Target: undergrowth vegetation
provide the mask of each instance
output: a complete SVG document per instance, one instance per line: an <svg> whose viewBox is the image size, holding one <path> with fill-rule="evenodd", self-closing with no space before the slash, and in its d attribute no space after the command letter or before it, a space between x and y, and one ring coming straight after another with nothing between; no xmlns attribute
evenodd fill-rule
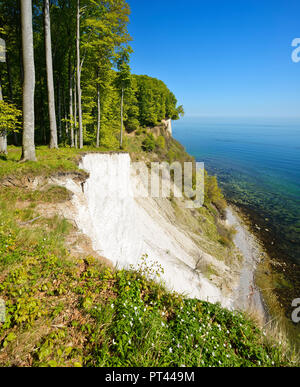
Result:
<svg viewBox="0 0 300 387"><path fill-rule="evenodd" d="M33 243L25 250L18 245L18 237L5 231L2 223L0 234L1 268L4 273L0 287L0 293L6 303L6 320L0 329L0 364L5 365L63 366L199 366L282 366L291 364L285 358L279 345L270 344L259 330L240 313L232 313L218 306L196 300L189 300L179 295L169 293L161 286L147 279L139 272L125 270L114 272L107 268L101 267L91 258L79 263L53 255L46 239L43 243ZM24 339L30 335L33 340L29 343Z"/></svg>

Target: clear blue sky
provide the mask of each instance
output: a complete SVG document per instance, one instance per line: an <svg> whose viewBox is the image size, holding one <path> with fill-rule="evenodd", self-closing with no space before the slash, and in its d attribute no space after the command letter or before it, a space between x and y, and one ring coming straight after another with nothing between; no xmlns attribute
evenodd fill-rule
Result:
<svg viewBox="0 0 300 387"><path fill-rule="evenodd" d="M300 63L294 63L291 58L293 49L291 45L294 38L300 38L300 0L294 0L128 0L132 11L129 30L133 38L132 46L134 50L131 61L132 71L137 74L146 74L163 80L175 94L180 104L184 105L187 116L240 117L300 117Z"/></svg>

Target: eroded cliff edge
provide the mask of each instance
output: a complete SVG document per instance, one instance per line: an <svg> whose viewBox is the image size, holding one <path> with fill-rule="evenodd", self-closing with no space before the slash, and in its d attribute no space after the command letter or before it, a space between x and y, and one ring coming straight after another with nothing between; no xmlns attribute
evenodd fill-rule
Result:
<svg viewBox="0 0 300 387"><path fill-rule="evenodd" d="M223 248L213 234L212 220L200 212L185 208L184 201L179 199L134 198L132 190L138 184L142 184L142 180L135 182L130 169L131 162L129 153L119 153L101 154L93 153L83 155L79 167L87 172L89 176L84 182L75 181L72 177L53 177L51 183L67 188L73 194L71 201L59 209L62 215L76 223L79 230L91 239L93 248L98 255L107 258L117 268L139 267L141 257L146 255L149 265L160 265L163 269L162 279L169 290L173 290L191 297L216 303L217 302L230 309L237 308L247 309L251 302L244 301L251 298L251 288L241 287L241 279L240 275L244 261L238 248ZM256 270L253 263L252 270Z"/></svg>
<svg viewBox="0 0 300 387"><path fill-rule="evenodd" d="M1 184L8 187L21 186L30 190L46 191L50 187L57 186L64 187L69 194L68 199L54 204L40 204L37 209L42 214L48 216L58 215L73 223L77 230L67 242L72 255L85 256L92 255L108 264L117 268L138 268L141 263L141 258L146 255L148 264L161 266L164 271L162 278L169 290L173 290L191 297L215 303L219 302L227 308L248 310L253 307L261 311L260 295L255 287L253 277L256 261L256 252L250 253L246 258L241 255L241 251L233 246L224 246L220 241L218 228L222 222L226 228L226 221L218 220L217 224L214 216L203 209L198 211L187 209L183 199L171 198L134 198L132 194L133 187L143 183L144 179L131 175L131 156L125 152L110 152L100 153L81 153L78 161L80 170L76 172L60 172L47 177L37 176L33 177L25 176L21 179L7 178ZM243 244L248 246L248 251L253 250L253 243L249 239ZM242 280L245 269L245 258L247 262L247 281ZM237 224L231 215L230 227ZM142 159L150 164L148 156L144 154ZM243 225L238 224L240 229L244 234Z"/></svg>

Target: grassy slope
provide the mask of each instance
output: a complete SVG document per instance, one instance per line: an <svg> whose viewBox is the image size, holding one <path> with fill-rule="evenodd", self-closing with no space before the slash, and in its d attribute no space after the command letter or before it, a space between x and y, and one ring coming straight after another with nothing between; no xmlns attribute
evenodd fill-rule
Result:
<svg viewBox="0 0 300 387"><path fill-rule="evenodd" d="M46 191L28 191L19 187L0 187L0 297L5 300L7 316L5 324L0 324L0 365L19 366L181 366L284 366L293 364L281 346L262 334L244 315L223 310L218 306L196 300L187 300L183 296L168 293L162 286L144 277L152 269L159 274L160 268L148 268L144 259L138 271L114 271L100 264L91 257L73 258L65 247L65 241L73 226L63 219L42 217L31 223L27 222L39 216L36 208L39 203L63 201L68 199L68 192L52 186ZM10 152L8 161L0 160L0 175L47 175L60 171L77 171L76 160L78 151L64 149L54 152L41 147L38 151L39 163L22 165L16 163L20 150L15 149ZM127 145L139 150L136 140Z"/></svg>
<svg viewBox="0 0 300 387"><path fill-rule="evenodd" d="M11 176L12 175L16 177L29 176L50 176L55 173L64 172L78 172L79 170L77 165L77 161L81 153L96 150L92 148L86 147L82 150L78 150L69 148L62 148L58 150L49 150L48 147L41 146L36 148L36 152L38 161L36 162L19 163L21 156L21 149L17 147L9 147L9 152L7 158L3 157L0 157L0 181L7 176ZM99 149L103 151L107 149Z"/></svg>

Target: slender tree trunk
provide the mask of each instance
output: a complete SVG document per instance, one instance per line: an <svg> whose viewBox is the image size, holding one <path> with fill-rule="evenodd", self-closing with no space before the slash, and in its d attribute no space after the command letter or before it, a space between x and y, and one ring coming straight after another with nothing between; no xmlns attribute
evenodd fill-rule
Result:
<svg viewBox="0 0 300 387"><path fill-rule="evenodd" d="M62 102L64 122L65 123L64 128L65 128L64 145L64 147L69 136L69 128L67 118L66 100L65 89L65 84L63 81L62 91L62 95L63 97Z"/></svg>
<svg viewBox="0 0 300 387"><path fill-rule="evenodd" d="M50 149L58 148L57 129L56 117L55 108L55 98L54 89L53 72L52 49L51 37L51 33L50 12L49 0L44 0L44 18L45 40L46 66L47 74L48 99L49 116L50 124Z"/></svg>
<svg viewBox="0 0 300 387"><path fill-rule="evenodd" d="M7 153L7 135L6 131L1 131L0 134L0 154L2 154L7 155L8 151Z"/></svg>
<svg viewBox="0 0 300 387"><path fill-rule="evenodd" d="M17 43L18 43L19 62L20 66L19 65L20 73L20 83L23 84L24 74L23 62L22 57L23 57L22 50L22 39L20 38ZM19 13L18 16L15 13L15 17L17 21L16 26L16 35L17 37L21 37L21 33L20 29L21 23L21 6L20 4L21 0L17 0L17 5Z"/></svg>
<svg viewBox="0 0 300 387"><path fill-rule="evenodd" d="M44 145L46 145L48 144L47 139L46 126L44 121L46 121L43 118L42 127L42 138ZM45 111L44 104L41 104L41 111L42 117L44 117L46 116ZM41 101L44 101L44 97L43 88L41 88L40 91Z"/></svg>
<svg viewBox="0 0 300 387"><path fill-rule="evenodd" d="M4 130L4 132L0 132L0 154L5 154L5 156L8 152L7 151L7 134Z"/></svg>
<svg viewBox="0 0 300 387"><path fill-rule="evenodd" d="M35 79L34 53L33 46L32 10L32 0L21 0L21 15L22 37L22 47L24 75L23 90L23 128L22 151L21 161L36 161L35 147L34 136L35 132L34 103Z"/></svg>
<svg viewBox="0 0 300 387"><path fill-rule="evenodd" d="M60 141L62 136L61 118L61 91L60 82L60 78L58 75L57 86L57 97L58 115L58 137Z"/></svg>
<svg viewBox="0 0 300 387"><path fill-rule="evenodd" d="M7 132L5 131L0 131L0 154L7 154ZM2 87L1 80L1 76L0 78L0 101L3 101Z"/></svg>
<svg viewBox="0 0 300 387"><path fill-rule="evenodd" d="M124 90L122 87L121 103L121 124L120 141L120 148L122 148L123 144L123 108L124 94Z"/></svg>
<svg viewBox="0 0 300 387"><path fill-rule="evenodd" d="M76 41L77 55L77 83L78 105L78 121L79 127L78 125L79 143L79 149L83 148L83 130L82 115L81 94L81 73L80 52L80 0L77 0L77 37Z"/></svg>
<svg viewBox="0 0 300 387"><path fill-rule="evenodd" d="M101 120L101 111L100 94L100 87L98 83L97 86L97 109L98 113L97 122L97 129L96 142L96 146L99 147L100 145L100 138Z"/></svg>
<svg viewBox="0 0 300 387"><path fill-rule="evenodd" d="M74 137L75 145L76 150L78 147L78 136L77 119L77 97L76 80L74 75L74 117L75 133Z"/></svg>
<svg viewBox="0 0 300 387"><path fill-rule="evenodd" d="M74 147L74 126L73 107L73 86L72 81L73 81L71 65L71 54L69 54L69 111L70 131L70 143L71 147Z"/></svg>
<svg viewBox="0 0 300 387"><path fill-rule="evenodd" d="M48 120L48 109L43 102L40 105L40 115L39 124L41 128L41 137L40 137L43 144L44 145L49 145L49 141L47 139L48 132L49 132L46 127L46 120ZM39 91L39 95L37 97L39 101L44 101L47 97L47 92L48 91L43 88L41 87L37 90ZM44 91L45 90L45 94Z"/></svg>
<svg viewBox="0 0 300 387"><path fill-rule="evenodd" d="M64 146L67 143L69 143L68 139L69 137L69 127L68 120L67 109L65 107L65 103L64 105L64 113L65 129L65 133Z"/></svg>
<svg viewBox="0 0 300 387"><path fill-rule="evenodd" d="M74 123L73 102L73 80L72 61L72 57L73 45L71 42L69 49L69 116L70 126L69 124L70 130L70 147L74 147ZM72 1L68 0L68 4L69 12L71 12L71 2ZM71 28L69 28L68 33L71 37ZM73 42L73 39L70 41Z"/></svg>

